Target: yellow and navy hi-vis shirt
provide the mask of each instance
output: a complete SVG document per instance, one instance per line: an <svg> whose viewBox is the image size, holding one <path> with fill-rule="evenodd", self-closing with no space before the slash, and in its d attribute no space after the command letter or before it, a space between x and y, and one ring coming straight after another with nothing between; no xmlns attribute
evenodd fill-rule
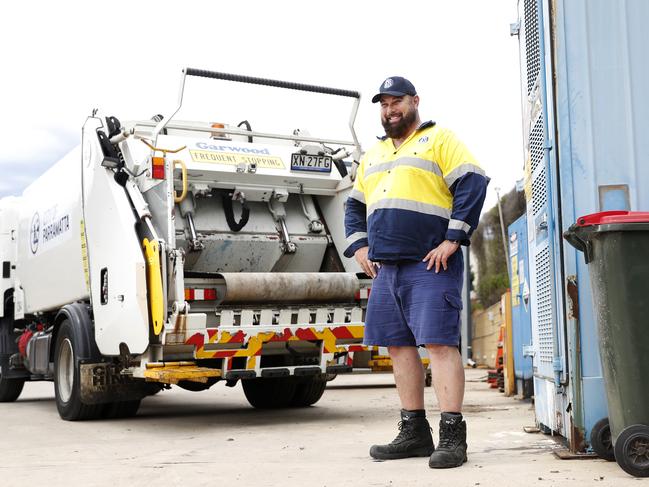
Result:
<svg viewBox="0 0 649 487"><path fill-rule="evenodd" d="M396 149L391 138L384 137L364 155L360 163L352 192L346 203L345 220L345 232L349 246L343 254L351 258L357 249L369 245L369 259L377 261L419 260L445 240L457 240L467 246L472 232L477 227L489 180L470 152L452 131L439 127L431 121L424 123Z"/></svg>

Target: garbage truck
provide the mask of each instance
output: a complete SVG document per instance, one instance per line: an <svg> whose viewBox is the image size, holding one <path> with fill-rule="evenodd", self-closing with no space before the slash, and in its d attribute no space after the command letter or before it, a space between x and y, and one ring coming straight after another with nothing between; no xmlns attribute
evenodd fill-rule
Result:
<svg viewBox="0 0 649 487"><path fill-rule="evenodd" d="M231 387L240 381L248 403L258 408L306 407L319 401L330 376L366 366L377 354L362 345L364 311L372 282L353 261L342 256L346 243L342 224L345 200L352 184L354 164L362 152L353 126L361 95L352 91L187 68L182 71L180 96L174 112L128 123L94 110L83 125L80 145L56 163L18 196L0 199L0 402L16 401L26 381L54 381L57 411L64 420L135 416L142 399L174 384L192 391L205 390L220 381ZM189 76L350 98L349 140L312 137L299 128L289 133L255 132L247 121L188 122L176 119Z"/></svg>

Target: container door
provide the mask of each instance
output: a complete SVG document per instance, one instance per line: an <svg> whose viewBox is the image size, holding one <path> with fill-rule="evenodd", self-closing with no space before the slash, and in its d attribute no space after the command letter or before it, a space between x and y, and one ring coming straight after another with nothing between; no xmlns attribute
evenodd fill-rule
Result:
<svg viewBox="0 0 649 487"><path fill-rule="evenodd" d="M530 294L533 346L533 361L535 384L537 421L545 427L565 435L564 399L561 395L561 385L564 381L565 360L562 313L556 311L562 309L562 297L557 292L557 284L562 281L558 272L560 260L560 226L557 220L557 181L553 147L554 128L553 124L549 16L547 2L540 0L520 0L519 5L520 29L519 34L521 58L523 102L523 127L525 151L525 192L527 204L527 214L530 278Z"/></svg>
<svg viewBox="0 0 649 487"><path fill-rule="evenodd" d="M143 353L149 344L149 326L144 256L135 229L136 220L124 188L115 182L113 171L102 166L103 155L96 132L102 125L102 119L89 117L83 129L83 156L82 160L83 184L83 221L87 248L89 279L97 345L103 355L118 355L120 343L125 343L132 353Z"/></svg>
<svg viewBox="0 0 649 487"><path fill-rule="evenodd" d="M509 226L510 266L511 275L510 279L512 291L512 307L514 363L517 393L519 397L529 397L533 394L532 385L532 379L533 373L531 352L532 346L530 288L528 258L527 221L525 214Z"/></svg>

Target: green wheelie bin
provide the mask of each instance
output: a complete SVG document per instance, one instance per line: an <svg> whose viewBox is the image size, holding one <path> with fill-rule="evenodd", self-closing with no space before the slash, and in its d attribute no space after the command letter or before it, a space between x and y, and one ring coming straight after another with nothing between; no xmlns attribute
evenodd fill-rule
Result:
<svg viewBox="0 0 649 487"><path fill-rule="evenodd" d="M611 438L616 461L623 470L636 477L649 477L649 212L608 211L580 217L564 234L564 238L573 246L584 253L585 260L588 266L597 322L600 355L607 398Z"/></svg>

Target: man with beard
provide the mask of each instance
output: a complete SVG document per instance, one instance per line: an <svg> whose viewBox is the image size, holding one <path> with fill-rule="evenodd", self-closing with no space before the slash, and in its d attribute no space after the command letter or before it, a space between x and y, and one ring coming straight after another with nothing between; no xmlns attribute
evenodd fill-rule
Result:
<svg viewBox="0 0 649 487"><path fill-rule="evenodd" d="M371 102L380 102L381 121L386 135L363 156L357 171L352 192L346 203L345 228L349 247L344 251L347 257L354 256L365 273L374 279L367 309L364 341L366 345L386 346L393 363L393 371L402 408L398 436L389 444L372 446L369 453L373 458L385 460L428 455L430 468L458 467L467 461L466 424L461 414L464 391L464 370L459 352L461 296L464 266L460 245L468 245L471 234L477 226L489 180L472 155L453 133L429 121L422 123L418 112L419 98L412 83L406 79L394 76L386 79ZM441 412L439 443L435 448L424 405L424 373L417 346L425 346L430 358L433 383Z"/></svg>

